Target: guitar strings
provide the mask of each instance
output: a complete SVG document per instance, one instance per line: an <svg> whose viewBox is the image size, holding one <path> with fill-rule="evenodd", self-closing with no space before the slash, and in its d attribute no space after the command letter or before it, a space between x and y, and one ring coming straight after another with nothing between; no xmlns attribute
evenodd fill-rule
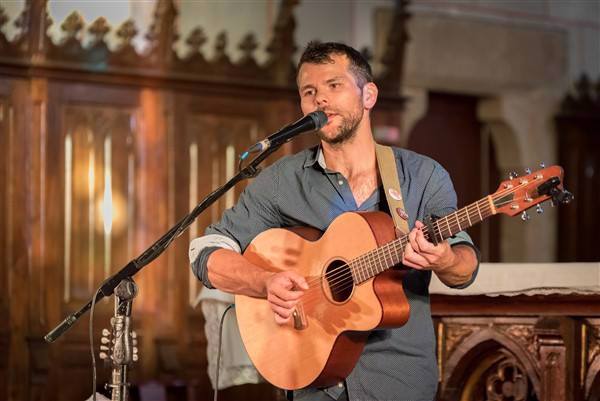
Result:
<svg viewBox="0 0 600 401"><path fill-rule="evenodd" d="M471 214L469 209L476 205L478 210L476 216L481 215L482 219L480 221L494 214L495 213L485 214L492 209L488 208L483 210L485 217L481 214L481 210L478 205L478 204L482 202L487 204L489 199L490 198L486 197L465 207L454 213L457 221L456 223L451 223L452 227L451 229L448 219L448 215L437 220L437 231L435 226L434 229L434 235L437 235L441 238L443 238L442 231L446 231L439 226L439 222L445 218L449 235L452 231L452 229L457 227L462 230L459 218L463 219ZM339 272L344 275L346 271L345 267L353 267L348 265L363 259L371 257L374 258L377 251L391 244L397 243L401 242L404 247L408 241L404 240L408 238L408 234L398 239L390 242L380 247L370 251L341 266L337 267L321 276L311 279L315 282L320 282L322 278L333 272ZM529 185L529 181L528 183L523 183L515 187L506 189L490 196L493 200L504 196L508 193L513 192L523 186ZM497 204L497 206L503 206L503 205L523 198L514 198L502 204ZM371 264L371 260L366 261L366 265ZM428 236L428 230L423 233ZM334 278L335 274L329 277Z"/></svg>
<svg viewBox="0 0 600 401"><path fill-rule="evenodd" d="M358 267L364 269L366 266L370 271L373 262L381 262L381 258L377 258L377 253L385 253L383 248L394 248L393 251L401 255L406 244L408 243L407 236L405 236L397 240L390 242L355 259L348 264L342 265L331 271L344 269L340 274L329 275L329 273L310 281L316 282L320 282L323 277L329 279L329 287L335 291L342 291L350 287L346 287L338 288L339 283L345 284L349 277L348 270L343 268L348 267L352 268L351 264L356 264L357 261L362 260ZM484 219L494 214L490 208L484 211L482 218L485 215ZM501 206L514 201L523 199L525 198L517 198L506 202L498 204L496 205ZM424 235L428 239L429 235L429 231L424 231ZM453 223L453 228L460 228L459 224ZM350 278L351 287L354 284L354 279ZM440 229L435 234L441 234ZM384 266L383 271L389 267ZM399 256L399 263L401 260L401 256ZM391 265L397 264L396 262ZM387 258L385 260L387 264ZM362 282L357 283L361 284Z"/></svg>
<svg viewBox="0 0 600 401"><path fill-rule="evenodd" d="M402 258L403 250L408 242L408 234L400 238L368 252L354 259L348 263L339 266L314 279L308 280L309 288L303 298L303 305L309 304L315 297L311 297L316 289L316 299L321 298L319 288L310 285L321 283L324 277L328 281L331 292L340 292L350 288L355 285L355 276L352 264L363 271L367 268L371 271L371 266L375 263L383 266L383 271L387 269L387 257L384 255L385 263L381 263L381 259L378 254L384 254L386 249L394 261L393 256L390 251L391 247L398 257L400 262ZM445 223L455 229L462 229L459 220L459 216L463 219L470 214L470 208L482 202L486 203L490 199L486 197L463 208L455 213L457 221L450 224ZM508 193L513 192L523 186L529 185L529 183L525 183L490 196L492 200L500 198L504 196ZM483 215L478 207L477 215L481 215L484 219L494 214L490 207L483 210ZM501 207L509 203L525 199L525 197L513 198L502 203L494 204L498 207ZM438 223L436 228L434 225L434 231L433 235L438 235L443 238L441 228ZM424 230L424 236L429 240L429 230ZM381 273L377 267L373 267L377 273ZM437 222L450 216L450 214L436 221ZM366 280L356 283L359 285ZM449 228L449 233L453 231Z"/></svg>
<svg viewBox="0 0 600 401"><path fill-rule="evenodd" d="M339 266L329 271L323 275L310 280L308 284L313 283L320 282L323 277L330 279L330 287L338 283L334 281L331 281L341 276L345 278L348 274L347 266L351 269L354 264L358 269L368 267L379 260L377 253L385 253L387 250L393 260L395 255L391 255L390 248L394 248L393 251L397 253L399 244L403 250L408 242L408 234L398 239L390 242L374 250L372 250L354 259L348 263ZM438 227L434 227L435 235L442 237L442 231L445 231L438 225ZM460 214L464 217L466 213L470 213L468 208L482 201L481 200L466 207ZM486 218L494 214L488 209L483 210L482 217ZM429 239L429 233L427 229L424 234L427 239ZM452 223L452 227L457 227L456 223ZM393 264L400 263L401 259L399 255L399 261ZM487 199L482 200L486 201Z"/></svg>

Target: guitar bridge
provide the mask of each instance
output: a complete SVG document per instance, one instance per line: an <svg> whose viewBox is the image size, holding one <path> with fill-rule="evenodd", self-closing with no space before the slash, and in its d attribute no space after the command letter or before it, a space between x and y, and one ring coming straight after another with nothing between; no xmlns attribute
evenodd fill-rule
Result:
<svg viewBox="0 0 600 401"><path fill-rule="evenodd" d="M304 309L301 303L298 303L292 315L294 323L294 328L297 330L302 330L307 328L308 324L305 313L304 314Z"/></svg>

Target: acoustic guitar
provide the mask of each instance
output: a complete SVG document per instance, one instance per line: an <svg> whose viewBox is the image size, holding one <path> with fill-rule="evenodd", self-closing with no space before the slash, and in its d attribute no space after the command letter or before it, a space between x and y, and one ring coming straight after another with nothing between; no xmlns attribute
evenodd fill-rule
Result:
<svg viewBox="0 0 600 401"><path fill-rule="evenodd" d="M264 299L239 295L235 297L237 319L242 339L250 358L262 376L276 387L291 390L311 386L326 387L341 381L351 372L361 353L370 331L375 329L398 327L406 323L409 317L409 305L402 287L402 279L408 270L401 265L403 251L408 241L408 236L396 237L392 218L383 212L348 212L337 217L324 233L314 229L270 229L258 235L246 249L243 256L252 263L272 272L293 270L305 277L310 286L298 304L290 321L282 326L276 323L268 302ZM563 169L559 166L552 166L527 175L502 182L496 192L449 215L425 222L424 235L430 242L437 243L495 214L502 213L512 216L522 213L533 206L550 199L554 202L567 203L573 196L562 188Z"/></svg>

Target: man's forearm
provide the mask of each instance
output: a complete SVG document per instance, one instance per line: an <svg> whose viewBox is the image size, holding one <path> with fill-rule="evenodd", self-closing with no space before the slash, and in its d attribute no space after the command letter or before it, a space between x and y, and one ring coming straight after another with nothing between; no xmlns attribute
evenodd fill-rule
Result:
<svg viewBox="0 0 600 401"><path fill-rule="evenodd" d="M435 272L439 279L445 284L450 287L459 286L468 282L471 278L477 266L477 257L475 251L470 246L464 245L456 245L451 248L455 256L454 263L442 269L435 270Z"/></svg>
<svg viewBox="0 0 600 401"><path fill-rule="evenodd" d="M266 280L274 274L264 270L248 262L243 256L236 252L226 249L219 249L211 254L207 261L208 277L214 287L226 292L251 296L256 297L266 297Z"/></svg>

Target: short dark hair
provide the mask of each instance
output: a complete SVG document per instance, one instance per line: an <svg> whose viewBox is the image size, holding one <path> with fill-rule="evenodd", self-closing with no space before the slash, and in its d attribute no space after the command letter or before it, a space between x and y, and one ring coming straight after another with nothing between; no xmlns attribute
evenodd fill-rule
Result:
<svg viewBox="0 0 600 401"><path fill-rule="evenodd" d="M332 54L340 55L344 55L349 59L350 63L349 69L354 76L360 89L368 82L373 82L372 70L368 62L360 52L353 48L345 44L337 42L327 42L323 43L318 41L310 41L307 45L299 61L297 68L299 72L301 65L307 63L319 64L332 63L334 59L330 58Z"/></svg>

